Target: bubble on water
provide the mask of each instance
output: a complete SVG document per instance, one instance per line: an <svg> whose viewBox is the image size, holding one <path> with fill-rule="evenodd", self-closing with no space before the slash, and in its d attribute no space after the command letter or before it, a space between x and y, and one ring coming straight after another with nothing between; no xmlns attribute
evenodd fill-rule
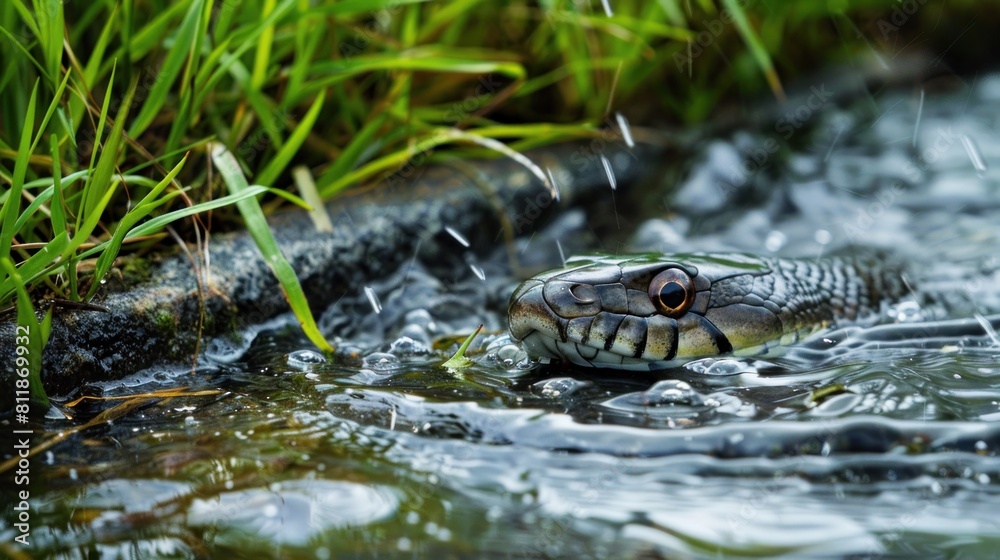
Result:
<svg viewBox="0 0 1000 560"><path fill-rule="evenodd" d="M916 301L908 300L896 304L889 307L888 314L893 320L899 323L905 323L918 322L923 320L923 311L920 305Z"/></svg>
<svg viewBox="0 0 1000 560"><path fill-rule="evenodd" d="M347 378L348 382L359 385L375 385L384 382L385 378L385 372L377 372L371 369L365 368L359 370L357 373Z"/></svg>
<svg viewBox="0 0 1000 560"><path fill-rule="evenodd" d="M226 337L220 337L211 339L207 344L205 351L205 356L216 362L230 363L240 359L249 347L249 342L252 337L241 337L240 342L236 342Z"/></svg>
<svg viewBox="0 0 1000 560"><path fill-rule="evenodd" d="M582 381L567 377L559 377L538 382L532 385L532 390L545 397L552 398L557 398L570 395L584 388L593 385L588 381Z"/></svg>
<svg viewBox="0 0 1000 560"><path fill-rule="evenodd" d="M327 360L321 353L312 350L304 349L290 352L286 358L287 364L292 367L302 370L308 369L316 365L325 363Z"/></svg>
<svg viewBox="0 0 1000 560"><path fill-rule="evenodd" d="M389 353L399 357L406 357L426 355L430 353L430 348L425 344L414 339L409 336L401 336L390 344Z"/></svg>
<svg viewBox="0 0 1000 560"><path fill-rule="evenodd" d="M989 475L985 473L981 473L976 476L977 483L978 482L985 485L985 484L989 484L991 479Z"/></svg>
<svg viewBox="0 0 1000 560"><path fill-rule="evenodd" d="M675 405L694 406L702 406L705 402L704 397L684 381L676 380L664 380L658 382L642 394L644 405L654 407Z"/></svg>
<svg viewBox="0 0 1000 560"><path fill-rule="evenodd" d="M764 243L765 249L771 252L778 252L787 242L787 236L779 230L773 230L768 233Z"/></svg>
<svg viewBox="0 0 1000 560"><path fill-rule="evenodd" d="M729 358L703 358L705 359L696 360L689 362L682 367L699 374L723 377L747 373L757 373L757 368L750 363L742 360Z"/></svg>
<svg viewBox="0 0 1000 560"><path fill-rule="evenodd" d="M362 367L368 368L377 373L389 373L397 371L401 368L401 364L399 358L394 354L379 352L375 352L364 357L362 361Z"/></svg>
<svg viewBox="0 0 1000 560"><path fill-rule="evenodd" d="M496 356L499 363L507 367L512 367L522 362L527 358L527 354L519 345L511 343L501 346L496 352Z"/></svg>
<svg viewBox="0 0 1000 560"><path fill-rule="evenodd" d="M977 452L981 452L985 451L988 447L988 445L984 440L980 440L975 443L975 448Z"/></svg>

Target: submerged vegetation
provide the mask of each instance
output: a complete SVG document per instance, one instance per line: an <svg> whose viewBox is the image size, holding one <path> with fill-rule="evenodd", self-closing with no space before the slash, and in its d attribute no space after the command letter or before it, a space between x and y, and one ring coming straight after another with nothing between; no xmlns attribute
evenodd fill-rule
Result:
<svg viewBox="0 0 1000 560"><path fill-rule="evenodd" d="M782 96L783 82L816 66L882 51L899 52L923 28L950 16L942 6L886 0L792 1L717 0L491 1L352 0L317 2L302 0L136 0L65 3L58 0L9 0L0 5L0 204L0 257L7 263L0 271L0 309L44 297L86 302L95 296L120 255L168 247L182 239L202 248L209 232L247 226L281 281L290 302L315 344L328 347L313 323L304 295L267 229L264 214L283 204L329 199L349 187L365 182L405 180L411 167L444 158L481 156L599 134L622 107L634 124L657 125L697 122L743 94ZM952 2L953 12L973 2Z"/></svg>

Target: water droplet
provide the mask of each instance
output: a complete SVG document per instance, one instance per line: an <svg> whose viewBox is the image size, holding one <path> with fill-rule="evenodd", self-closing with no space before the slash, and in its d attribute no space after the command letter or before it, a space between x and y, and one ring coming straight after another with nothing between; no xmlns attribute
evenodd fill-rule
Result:
<svg viewBox="0 0 1000 560"><path fill-rule="evenodd" d="M814 235L814 238L817 243L821 245L825 245L829 244L832 240L832 234L828 230L822 229L817 229Z"/></svg>
<svg viewBox="0 0 1000 560"><path fill-rule="evenodd" d="M985 451L988 447L987 443L982 440L980 440L975 443L975 449L978 451Z"/></svg>
<svg viewBox="0 0 1000 560"><path fill-rule="evenodd" d="M486 513L486 520L491 523L495 523L501 518L503 514L503 509L500 507L495 505L489 507Z"/></svg>
<svg viewBox="0 0 1000 560"><path fill-rule="evenodd" d="M612 190L616 190L617 182L613 169L610 162L604 154L600 154L600 159L609 180L610 185Z"/></svg>
<svg viewBox="0 0 1000 560"><path fill-rule="evenodd" d="M783 233L773 229L766 238L764 243L765 249L771 252L777 252L787 243L787 236Z"/></svg>
<svg viewBox="0 0 1000 560"><path fill-rule="evenodd" d="M485 281L486 279L485 273L481 267L474 263L469 263L469 266L472 271L481 281Z"/></svg>
<svg viewBox="0 0 1000 560"><path fill-rule="evenodd" d="M982 484L989 484L991 479L989 475L985 473L980 473L976 478L977 481Z"/></svg>
<svg viewBox="0 0 1000 560"><path fill-rule="evenodd" d="M610 5L610 1L608 0L600 0L602 1L602 5L606 14L609 18L614 16L614 14Z"/></svg>
<svg viewBox="0 0 1000 560"><path fill-rule="evenodd" d="M972 138L963 133L960 137L962 143L972 163L973 167L976 171L978 177L983 178L988 170L987 165L978 146Z"/></svg>
<svg viewBox="0 0 1000 560"><path fill-rule="evenodd" d="M630 126L627 120L620 112L616 112L616 119L620 129L621 133L626 144L630 149L634 147L635 144L631 133Z"/></svg>
<svg viewBox="0 0 1000 560"><path fill-rule="evenodd" d="M560 200L560 193L559 189L558 184L550 168L546 167L546 172L549 182L549 187L554 201L559 202Z"/></svg>
<svg viewBox="0 0 1000 560"><path fill-rule="evenodd" d="M921 87L920 93L919 104L915 121L914 129L912 139L912 144L915 148L917 145L917 140L920 122L921 120L924 103L925 93Z"/></svg>
<svg viewBox="0 0 1000 560"><path fill-rule="evenodd" d="M381 313L382 307L381 303L378 297L373 288L369 286L364 286L364 292L372 307L375 313L377 314Z"/></svg>
<svg viewBox="0 0 1000 560"><path fill-rule="evenodd" d="M469 241L460 233L448 225L443 228L464 247L468 248L470 245Z"/></svg>

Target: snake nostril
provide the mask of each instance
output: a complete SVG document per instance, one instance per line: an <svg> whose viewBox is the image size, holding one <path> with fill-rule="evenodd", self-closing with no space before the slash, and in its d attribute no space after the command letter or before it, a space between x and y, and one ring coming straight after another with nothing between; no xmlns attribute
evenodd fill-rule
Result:
<svg viewBox="0 0 1000 560"><path fill-rule="evenodd" d="M569 287L570 294L577 299L578 303L585 304L593 303L599 301L599 295L597 291L593 286L586 284L574 284Z"/></svg>
<svg viewBox="0 0 1000 560"><path fill-rule="evenodd" d="M543 288L543 296L545 301L557 315L565 319L595 315L601 311L601 302L597 289L588 284L557 281L548 281Z"/></svg>

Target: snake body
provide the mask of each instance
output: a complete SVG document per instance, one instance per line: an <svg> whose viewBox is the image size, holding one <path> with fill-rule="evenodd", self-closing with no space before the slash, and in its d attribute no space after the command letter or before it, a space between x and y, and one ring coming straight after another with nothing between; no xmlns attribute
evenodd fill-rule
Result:
<svg viewBox="0 0 1000 560"><path fill-rule="evenodd" d="M522 283L512 294L508 311L510 331L532 357L565 360L581 366L636 370L661 369L689 359L725 354L760 355L836 324L875 319L884 306L903 298L908 291L900 269L877 257L837 257L803 260L736 254L695 253L670 255L649 254L626 257L597 256L571 259L563 268L542 273Z"/></svg>

